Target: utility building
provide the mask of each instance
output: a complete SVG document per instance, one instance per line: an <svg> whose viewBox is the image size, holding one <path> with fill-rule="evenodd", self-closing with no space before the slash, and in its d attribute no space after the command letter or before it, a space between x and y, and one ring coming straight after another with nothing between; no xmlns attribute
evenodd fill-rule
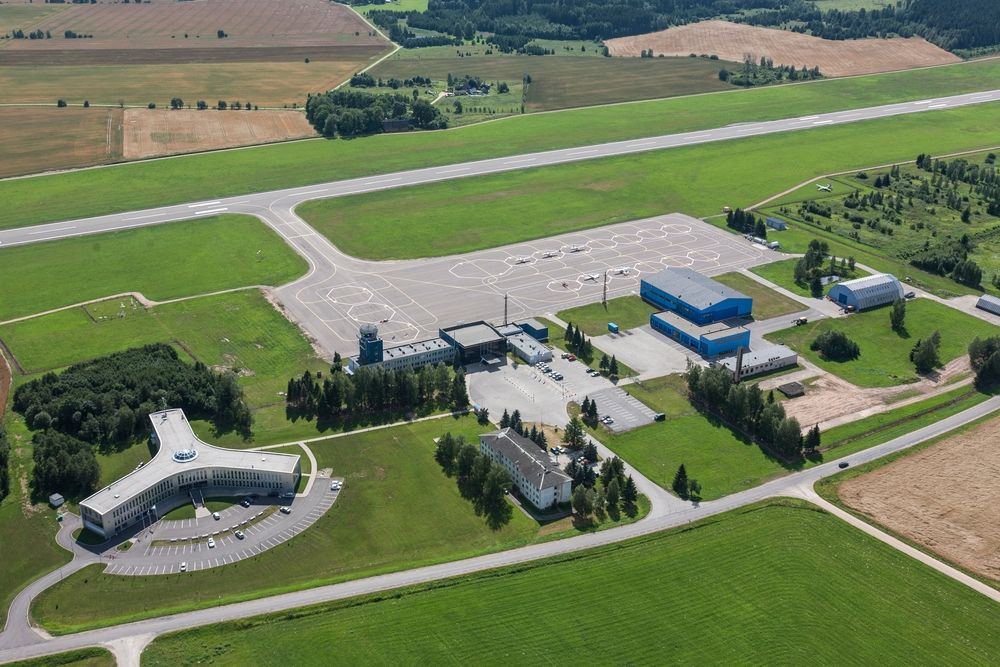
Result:
<svg viewBox="0 0 1000 667"><path fill-rule="evenodd" d="M726 367L736 378L742 379L797 365L797 354L788 347L781 345L774 345L758 350L744 353L735 357L727 357L716 362L718 366ZM737 363L739 363L739 372L737 376Z"/></svg>
<svg viewBox="0 0 1000 667"><path fill-rule="evenodd" d="M852 307L857 310L865 310L893 303L896 299L902 299L904 295L904 289L900 282L892 275L883 273L868 276L838 283L829 290L828 297L842 307Z"/></svg>
<svg viewBox="0 0 1000 667"><path fill-rule="evenodd" d="M651 315L650 325L655 330L707 357L715 357L736 352L741 348L749 348L751 335L749 330L741 326L736 326L723 322L701 325L695 324L670 311Z"/></svg>
<svg viewBox="0 0 1000 667"><path fill-rule="evenodd" d="M751 316L752 308L752 298L690 269L682 268L670 268L641 280L640 296L648 302L664 310L671 311L698 325L706 325L727 319Z"/></svg>
<svg viewBox="0 0 1000 667"><path fill-rule="evenodd" d="M552 351L528 334L522 332L508 337L507 338L510 350L518 357L527 363L532 365L542 362L548 362L552 360Z"/></svg>

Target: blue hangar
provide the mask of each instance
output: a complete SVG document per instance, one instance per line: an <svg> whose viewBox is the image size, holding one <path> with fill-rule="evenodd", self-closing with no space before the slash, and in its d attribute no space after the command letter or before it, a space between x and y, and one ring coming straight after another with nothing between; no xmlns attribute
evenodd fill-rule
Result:
<svg viewBox="0 0 1000 667"><path fill-rule="evenodd" d="M727 321L752 316L752 298L692 270L684 268L670 268L641 280L640 297L665 311L651 315L650 323L653 329L697 351L705 357L714 357L734 352L741 348L749 348L751 334L747 328Z"/></svg>

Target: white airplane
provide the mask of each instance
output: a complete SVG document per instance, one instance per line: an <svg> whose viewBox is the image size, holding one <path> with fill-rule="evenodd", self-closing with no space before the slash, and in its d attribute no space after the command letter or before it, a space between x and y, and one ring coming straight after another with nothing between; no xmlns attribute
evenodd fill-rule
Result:
<svg viewBox="0 0 1000 667"><path fill-rule="evenodd" d="M596 281L600 275L596 274L589 274L583 276L583 280L588 281Z"/></svg>
<svg viewBox="0 0 1000 667"><path fill-rule="evenodd" d="M523 264L531 262L531 258L526 256L516 257L516 264Z"/></svg>
<svg viewBox="0 0 1000 667"><path fill-rule="evenodd" d="M551 258L556 257L559 255L559 251L547 251L542 254L543 259Z"/></svg>
<svg viewBox="0 0 1000 667"><path fill-rule="evenodd" d="M630 273L631 267L625 266L614 269L614 273L618 275L627 275Z"/></svg>
<svg viewBox="0 0 1000 667"><path fill-rule="evenodd" d="M584 245L575 245L570 247L570 252L574 252L573 253L585 251L588 248Z"/></svg>
<svg viewBox="0 0 1000 667"><path fill-rule="evenodd" d="M823 192L832 192L832 184L816 184L817 190Z"/></svg>

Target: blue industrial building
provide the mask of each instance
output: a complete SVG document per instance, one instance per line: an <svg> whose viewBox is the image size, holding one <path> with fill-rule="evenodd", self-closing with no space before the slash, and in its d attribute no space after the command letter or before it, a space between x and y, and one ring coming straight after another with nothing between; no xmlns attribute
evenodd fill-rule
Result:
<svg viewBox="0 0 1000 667"><path fill-rule="evenodd" d="M750 316L752 311L752 298L690 269L682 268L670 268L641 280L640 296L648 302L664 310L673 312L698 325L707 325L727 319Z"/></svg>
<svg viewBox="0 0 1000 667"><path fill-rule="evenodd" d="M714 357L734 353L741 348L749 349L751 335L749 330L741 326L732 326L724 322L713 323L699 326L669 310L651 315L650 325L653 329L707 357Z"/></svg>
<svg viewBox="0 0 1000 667"><path fill-rule="evenodd" d="M548 327L532 317L531 319L518 322L516 324L524 333L541 342L546 342L549 336Z"/></svg>

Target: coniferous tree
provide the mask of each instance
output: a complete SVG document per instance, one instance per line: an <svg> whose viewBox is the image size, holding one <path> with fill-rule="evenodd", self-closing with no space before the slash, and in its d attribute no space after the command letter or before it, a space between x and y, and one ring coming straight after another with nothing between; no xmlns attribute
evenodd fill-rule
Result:
<svg viewBox="0 0 1000 667"><path fill-rule="evenodd" d="M689 491L689 486L687 473L684 465L682 462L677 470L673 479L672 488L675 494L682 499L687 499Z"/></svg>

